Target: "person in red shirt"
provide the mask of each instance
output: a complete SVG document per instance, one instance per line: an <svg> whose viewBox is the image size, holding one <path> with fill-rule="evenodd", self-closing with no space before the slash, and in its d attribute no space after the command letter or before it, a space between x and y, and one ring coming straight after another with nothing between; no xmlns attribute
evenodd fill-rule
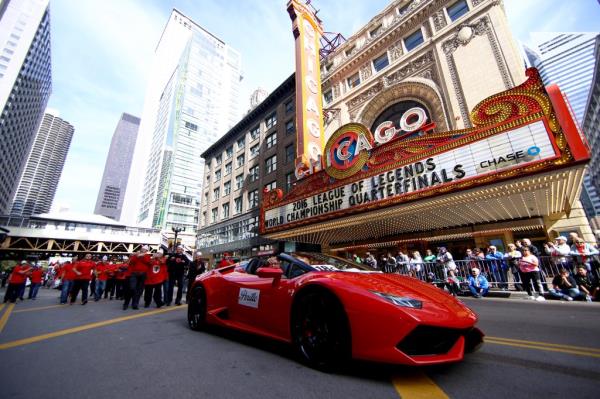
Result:
<svg viewBox="0 0 600 399"><path fill-rule="evenodd" d="M125 300L123 306L123 311L128 308L130 299L131 299L132 309L137 310L140 298L142 293L147 272L151 266L151 256L148 252L150 248L144 244L139 252L133 254L129 260L128 270L130 274L128 281L129 295L125 295Z"/></svg>
<svg viewBox="0 0 600 399"><path fill-rule="evenodd" d="M86 254L84 259L78 262L73 265L73 272L75 273L75 277L71 294L70 304L74 303L80 290L82 291L82 306L87 303L89 284L96 264L92 259L92 254Z"/></svg>
<svg viewBox="0 0 600 399"><path fill-rule="evenodd" d="M28 275L32 269L32 268L26 261L22 261L20 265L16 265L13 269L11 274L9 278L9 283L5 293L4 299L4 303L8 302L15 303L20 291L24 288L26 281Z"/></svg>
<svg viewBox="0 0 600 399"><path fill-rule="evenodd" d="M124 297L126 286L126 282L129 276L128 273L128 257L125 256L123 259L123 263L119 263L115 265L116 267L115 279L116 283L116 290L115 294L117 300L121 300L125 298Z"/></svg>
<svg viewBox="0 0 600 399"><path fill-rule="evenodd" d="M162 295L162 287L163 283L167 278L167 270L166 259L163 250L158 250L152 258L150 270L148 270L145 282L144 301L144 307L148 308L150 305L153 298L158 309L163 306Z"/></svg>
<svg viewBox="0 0 600 399"><path fill-rule="evenodd" d="M224 253L223 257L219 263L218 266L218 268L220 268L232 265L235 263L229 253Z"/></svg>
<svg viewBox="0 0 600 399"><path fill-rule="evenodd" d="M43 269L37 264L33 266L32 265L32 269L30 273L30 281L31 283L29 289L28 299L35 300L37 296L38 291L42 283Z"/></svg>
<svg viewBox="0 0 600 399"><path fill-rule="evenodd" d="M104 299L108 299L112 300L115 294L117 266L113 257L113 261L109 262L106 272L107 278L106 288L104 292Z"/></svg>
<svg viewBox="0 0 600 399"><path fill-rule="evenodd" d="M63 265L61 266L60 271L58 275L61 280L62 288L61 286L61 291L60 304L66 304L74 283L75 278L75 274L73 268L76 262L76 258L74 258L72 263L68 261Z"/></svg>
<svg viewBox="0 0 600 399"><path fill-rule="evenodd" d="M100 300L104 291L106 288L108 278L108 274L110 266L108 262L108 258L106 255L102 257L102 261L97 263L95 270L96 279L96 283L94 295L94 299L96 302Z"/></svg>

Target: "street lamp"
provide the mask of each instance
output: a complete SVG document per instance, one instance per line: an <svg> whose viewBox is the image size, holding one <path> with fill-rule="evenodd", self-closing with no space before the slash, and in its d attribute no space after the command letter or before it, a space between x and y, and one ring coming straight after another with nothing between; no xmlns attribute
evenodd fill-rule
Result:
<svg viewBox="0 0 600 399"><path fill-rule="evenodd" d="M177 238L179 233L183 231L185 231L185 227L175 226L174 227L173 225L172 230L174 233L174 247L176 248L178 244L177 243Z"/></svg>

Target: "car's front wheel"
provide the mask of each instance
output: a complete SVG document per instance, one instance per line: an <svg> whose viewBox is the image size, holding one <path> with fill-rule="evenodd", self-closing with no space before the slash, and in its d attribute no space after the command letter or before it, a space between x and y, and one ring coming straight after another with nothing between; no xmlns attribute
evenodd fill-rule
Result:
<svg viewBox="0 0 600 399"><path fill-rule="evenodd" d="M202 286L194 288L190 296L190 301L188 305L188 323L191 329L198 331L203 329L206 324L206 295L204 290Z"/></svg>
<svg viewBox="0 0 600 399"><path fill-rule="evenodd" d="M350 343L350 332L346 316L342 306L334 295L328 292L319 290L302 295L298 300L294 309L294 314L292 326L293 341L302 360L312 367L327 371L339 366L350 357L351 348Z"/></svg>

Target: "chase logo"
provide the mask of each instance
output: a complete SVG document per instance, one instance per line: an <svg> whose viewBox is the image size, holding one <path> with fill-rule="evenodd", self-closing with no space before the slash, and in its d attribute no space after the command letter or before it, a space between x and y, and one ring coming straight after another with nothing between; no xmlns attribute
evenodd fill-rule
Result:
<svg viewBox="0 0 600 399"><path fill-rule="evenodd" d="M541 149L536 146L531 146L526 150L522 150L511 153L501 156L486 160L480 162L478 166L479 171L482 171L486 169L490 169L494 170L501 169L508 166L515 165L519 163L528 162L532 161L533 159L541 153Z"/></svg>

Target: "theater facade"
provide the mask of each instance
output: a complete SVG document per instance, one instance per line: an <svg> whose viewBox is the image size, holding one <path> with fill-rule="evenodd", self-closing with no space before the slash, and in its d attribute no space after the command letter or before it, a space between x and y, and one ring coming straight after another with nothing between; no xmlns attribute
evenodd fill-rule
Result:
<svg viewBox="0 0 600 399"><path fill-rule="evenodd" d="M301 177L292 190L285 194L279 189L267 190L263 195L259 224L261 234L266 238L294 243L318 244L327 252L358 252L376 249L412 248L421 249L443 245L458 248L494 244L501 248L521 237L544 241L567 232L576 232L590 242L596 242L579 203L581 182L589 156L589 149L582 133L574 122L569 105L557 87L544 87L535 68L526 70L509 29L501 0L418 1L395 1L320 63L322 83L325 143L319 165L300 171Z"/></svg>

